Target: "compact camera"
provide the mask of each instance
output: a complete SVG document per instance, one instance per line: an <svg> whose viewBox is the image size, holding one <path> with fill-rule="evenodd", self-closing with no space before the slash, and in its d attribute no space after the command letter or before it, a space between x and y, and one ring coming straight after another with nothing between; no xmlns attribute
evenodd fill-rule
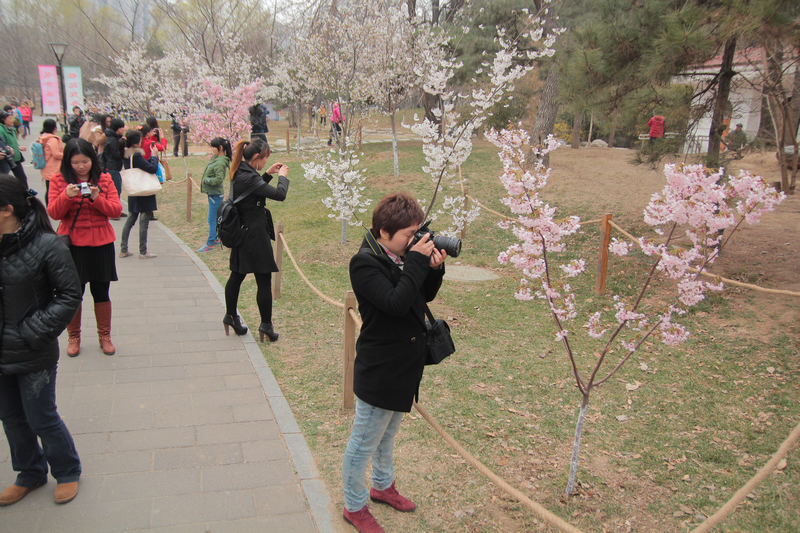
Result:
<svg viewBox="0 0 800 533"><path fill-rule="evenodd" d="M16 164L14 160L12 150L10 147L6 146L6 147L2 148L2 152L6 155L5 160L8 164L10 169L14 169L16 166Z"/></svg>
<svg viewBox="0 0 800 533"><path fill-rule="evenodd" d="M460 254L462 243L460 239L441 236L436 236L434 231L433 231L428 228L430 221L428 221L415 233L414 238L409 246L410 249L423 238L425 234L430 234L430 239L436 248L441 251L444 250L448 257L456 257Z"/></svg>
<svg viewBox="0 0 800 533"><path fill-rule="evenodd" d="M88 183L86 182L81 182L80 184L79 182L80 192L81 196L85 198L91 197L92 192L91 191Z"/></svg>

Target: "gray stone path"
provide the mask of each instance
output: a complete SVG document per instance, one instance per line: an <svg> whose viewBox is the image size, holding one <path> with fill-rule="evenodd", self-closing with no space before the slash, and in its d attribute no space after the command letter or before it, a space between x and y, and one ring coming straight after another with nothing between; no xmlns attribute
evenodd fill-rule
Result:
<svg viewBox="0 0 800 533"><path fill-rule="evenodd" d="M81 354L75 358L65 356L66 331L60 339L62 350L57 379L57 407L74 437L83 466L79 497L65 506L53 503L54 479L15 505L0 509L0 532L30 533L68 531L85 533L129 531L198 532L334 532L329 509L329 498L303 436L253 336L225 336L221 320L223 316L222 287L195 254L161 223L150 223L148 245L158 258L140 261L137 256L116 260L120 282L112 283L113 321L112 338L118 354L105 356L98 345L91 295L86 287ZM4 437L0 441L0 488L14 482L7 443ZM138 251L138 226L131 233L131 251ZM124 219L113 223L119 240ZM30 167L31 177L39 173Z"/></svg>

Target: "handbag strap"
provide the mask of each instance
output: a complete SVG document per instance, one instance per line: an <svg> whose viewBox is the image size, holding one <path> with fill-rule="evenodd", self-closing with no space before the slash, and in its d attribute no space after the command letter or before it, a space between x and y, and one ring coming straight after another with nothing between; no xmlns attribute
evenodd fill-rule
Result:
<svg viewBox="0 0 800 533"><path fill-rule="evenodd" d="M430 310L426 302L424 305L426 315L430 321L431 325L435 324L435 319Z"/></svg>

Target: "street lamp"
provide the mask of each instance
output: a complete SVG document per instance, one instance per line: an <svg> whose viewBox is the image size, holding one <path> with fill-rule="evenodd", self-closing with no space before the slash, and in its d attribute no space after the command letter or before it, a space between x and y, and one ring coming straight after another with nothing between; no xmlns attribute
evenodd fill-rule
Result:
<svg viewBox="0 0 800 533"><path fill-rule="evenodd" d="M67 119L66 98L62 64L62 60L68 46L67 44L61 43L48 43L56 56L57 62L57 73L59 80L59 90L61 98L61 105L63 113L64 125L63 123L64 132L67 132Z"/></svg>

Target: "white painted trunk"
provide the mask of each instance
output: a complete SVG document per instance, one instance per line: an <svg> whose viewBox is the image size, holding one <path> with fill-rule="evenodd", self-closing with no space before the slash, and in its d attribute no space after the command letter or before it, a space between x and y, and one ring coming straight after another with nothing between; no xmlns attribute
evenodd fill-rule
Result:
<svg viewBox="0 0 800 533"><path fill-rule="evenodd" d="M567 498L571 495L574 489L575 484L582 433L582 429L588 405L588 397L585 397L582 402L576 427L573 445L573 450L570 465L570 470L566 492Z"/></svg>

